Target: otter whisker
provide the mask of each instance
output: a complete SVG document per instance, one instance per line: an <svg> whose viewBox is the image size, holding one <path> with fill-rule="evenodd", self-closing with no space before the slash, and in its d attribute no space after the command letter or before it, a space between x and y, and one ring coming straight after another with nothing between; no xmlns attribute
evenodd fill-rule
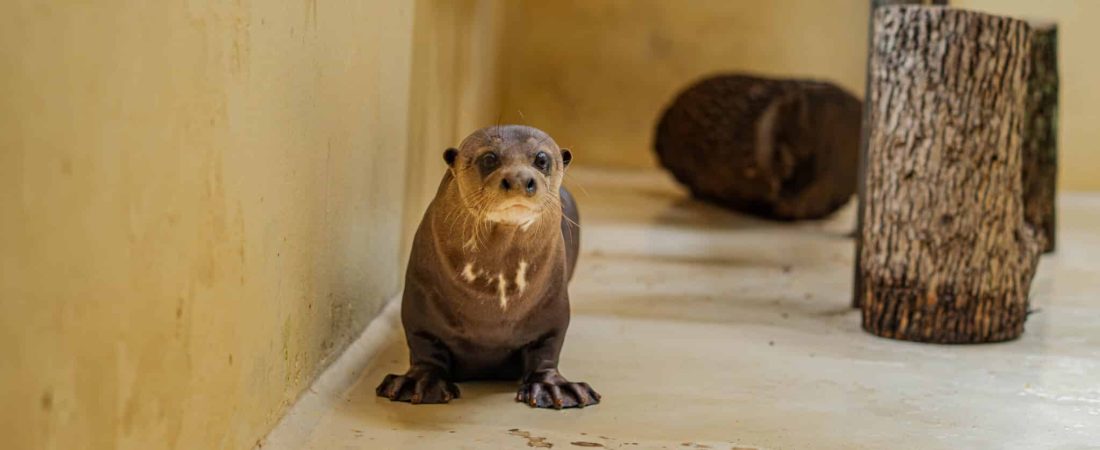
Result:
<svg viewBox="0 0 1100 450"><path fill-rule="evenodd" d="M489 196L480 191L480 193L470 207L472 213L467 216L473 221L472 232L469 239L464 246L469 250L476 250L481 242L482 228L490 224L485 220L491 205ZM463 232L463 237L467 234Z"/></svg>
<svg viewBox="0 0 1100 450"><path fill-rule="evenodd" d="M469 204L476 202L480 197L481 192L474 192L469 195L462 197L462 201L465 207L453 209L445 218L444 224L450 223L449 233L454 233L454 228L461 218L463 224L460 231L464 230L466 227L466 223L468 220L469 211L467 209Z"/></svg>
<svg viewBox="0 0 1100 450"><path fill-rule="evenodd" d="M571 186L575 186L579 188L581 193L583 193L586 197L590 197L590 195L587 191L582 183L578 179L574 177L567 171L563 171L563 176L569 180Z"/></svg>

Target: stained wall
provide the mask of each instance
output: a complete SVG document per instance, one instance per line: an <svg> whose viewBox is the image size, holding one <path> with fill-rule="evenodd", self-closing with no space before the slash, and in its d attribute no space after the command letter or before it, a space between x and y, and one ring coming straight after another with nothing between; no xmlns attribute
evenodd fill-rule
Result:
<svg viewBox="0 0 1100 450"><path fill-rule="evenodd" d="M700 78L717 72L738 71L773 76L809 77L835 82L862 97L865 62L868 0L805 1L799 0L742 1L714 0L678 1L655 0L547 1L527 0L509 3L504 52L501 57L504 113L509 120L524 120L548 131L562 145L571 146L577 164L640 168L656 166L651 142L653 130L663 109L681 89Z"/></svg>
<svg viewBox="0 0 1100 450"><path fill-rule="evenodd" d="M451 142L459 123L472 122L482 91L459 97L460 87L491 86L473 71L464 82L437 86L459 74L453 37L463 30L435 28L439 22L471 28L497 8L492 1L443 1L165 2L124 1L43 3L18 0L0 6L0 199L0 436L7 449L246 449L255 446L299 394L400 289L406 239L406 194L425 175L409 167L422 161L411 149ZM442 119L456 121L446 129L434 127Z"/></svg>

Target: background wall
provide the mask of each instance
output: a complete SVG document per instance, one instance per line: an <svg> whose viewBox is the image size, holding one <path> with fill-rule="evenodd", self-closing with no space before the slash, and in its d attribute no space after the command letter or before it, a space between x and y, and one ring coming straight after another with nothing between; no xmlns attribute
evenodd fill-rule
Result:
<svg viewBox="0 0 1100 450"><path fill-rule="evenodd" d="M1100 60L1096 57L1100 36L1100 2L1089 0L1057 0L1039 1L1017 0L951 0L955 6L1024 18L1032 17L1056 20L1059 27L1060 102L1059 129L1059 184L1065 190L1100 190L1100 177L1096 176L1100 163L1100 125Z"/></svg>
<svg viewBox="0 0 1100 450"><path fill-rule="evenodd" d="M739 71L768 75L816 78L835 82L859 97L863 96L868 0L801 1L797 0L747 1L707 0L672 2L661 0L528 0L509 3L502 60L503 111L506 120L533 123L551 133L563 145L573 147L577 163L621 167L655 167L651 133L662 111L680 90L702 77L716 72ZM1060 23L1062 90L1060 141L1061 187L1071 190L1100 190L1100 178L1093 175L1100 162L1100 152L1094 151L1100 133L1100 83L1100 60L1092 56L1095 44L1100 41L1100 2L1089 0L951 0L952 5L1011 15L1055 18Z"/></svg>
<svg viewBox="0 0 1100 450"><path fill-rule="evenodd" d="M251 449L328 360L346 345L400 287L400 242L406 171L414 3L397 1L220 2L199 0L173 3L137 1L81 2L52 5L29 1L6 2L0 17L0 233L0 441L5 449Z"/></svg>
<svg viewBox="0 0 1100 450"><path fill-rule="evenodd" d="M414 69L412 74L411 113L408 164L409 169L405 210L406 231L402 255L408 255L413 235L427 206L435 194L446 168L442 155L446 148L457 146L466 135L499 119L500 99L498 58L501 44L505 6L509 0L417 0L413 53Z"/></svg>
<svg viewBox="0 0 1100 450"><path fill-rule="evenodd" d="M573 148L576 163L630 167L656 166L651 144L653 130L662 110L682 88L702 77L718 71L743 71L767 75L811 77L834 81L862 98L865 63L868 0L803 1L799 0L743 1L711 0L681 1L649 0L559 0L511 2L505 35L506 48L502 57L505 116L513 122L522 117L550 133L561 145Z"/></svg>

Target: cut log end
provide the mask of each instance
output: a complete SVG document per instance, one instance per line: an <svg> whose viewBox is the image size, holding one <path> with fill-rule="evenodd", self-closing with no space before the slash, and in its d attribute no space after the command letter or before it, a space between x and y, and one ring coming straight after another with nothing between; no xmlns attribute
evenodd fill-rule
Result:
<svg viewBox="0 0 1100 450"><path fill-rule="evenodd" d="M821 218L837 210L850 199L855 190L858 143L861 109L858 99L833 84L806 80L780 80L741 75L722 75L700 81L679 94L662 116L657 127L654 146L661 164L696 197L734 210L776 220L796 220Z"/></svg>

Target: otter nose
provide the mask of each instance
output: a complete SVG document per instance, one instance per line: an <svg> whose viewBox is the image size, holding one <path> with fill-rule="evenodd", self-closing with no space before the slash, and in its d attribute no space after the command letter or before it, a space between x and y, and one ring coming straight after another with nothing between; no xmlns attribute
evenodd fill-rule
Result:
<svg viewBox="0 0 1100 450"><path fill-rule="evenodd" d="M510 192L514 189L521 190L528 196L533 196L537 191L537 183L534 177L527 174L519 173L514 173L503 176L500 183L501 189L505 192Z"/></svg>

